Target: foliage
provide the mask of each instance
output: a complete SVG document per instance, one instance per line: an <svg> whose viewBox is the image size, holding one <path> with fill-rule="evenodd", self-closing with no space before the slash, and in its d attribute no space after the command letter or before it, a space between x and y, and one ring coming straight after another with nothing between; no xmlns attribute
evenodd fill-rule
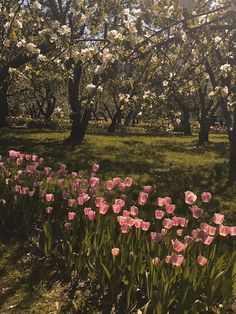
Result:
<svg viewBox="0 0 236 314"><path fill-rule="evenodd" d="M36 155L24 154L11 150L7 161L1 161L1 223L5 228L16 230L22 235L33 240L48 258L52 258L73 281L76 276L87 274L91 280L110 292L111 302L119 302L117 298L122 295L127 313L137 308L152 309L156 314L171 311L177 313L190 313L193 308L197 311L216 311L219 307L226 309L228 301L232 295L232 288L236 273L235 254L227 253L226 247L235 246L236 227L224 224L224 216L216 212L213 216L214 226L207 224L203 215L204 211L208 212L210 208L211 193L201 193L200 200L196 202L197 196L191 192L185 192L185 204L176 199L177 209L168 196L157 198L151 186L144 186L142 192L135 186L132 178L127 178L123 181L119 178L112 178L102 185L97 175L99 167L96 163L87 179L83 171L68 172L66 164L61 164L59 170L54 172L51 168L43 165L44 160ZM204 206L204 210L197 206Z"/></svg>

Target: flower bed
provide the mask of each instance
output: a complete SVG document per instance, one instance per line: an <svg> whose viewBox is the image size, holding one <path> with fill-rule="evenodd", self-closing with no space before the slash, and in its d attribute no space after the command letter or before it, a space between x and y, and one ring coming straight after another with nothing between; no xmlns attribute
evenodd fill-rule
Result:
<svg viewBox="0 0 236 314"><path fill-rule="evenodd" d="M209 192L203 192L199 197L190 191L185 192L181 208L177 208L169 196L156 196L151 186L144 186L140 191L131 178L112 178L103 184L98 177L99 165L93 165L91 173L87 174L82 170L69 172L65 164L61 164L56 171L44 165L44 159L34 155L24 154L14 151L9 151L9 158L0 160L0 201L1 227L17 231L19 235L34 242L47 258L57 265L58 269L73 280L80 276L85 276L110 294L111 303L117 303L122 299L125 304L127 313L139 309L156 313L193 313L210 312L219 313L227 308L227 304L233 294L233 286L236 274L236 260L235 245L236 227L225 223L225 216L215 212L210 221L205 221L205 213L209 207L212 196Z"/></svg>

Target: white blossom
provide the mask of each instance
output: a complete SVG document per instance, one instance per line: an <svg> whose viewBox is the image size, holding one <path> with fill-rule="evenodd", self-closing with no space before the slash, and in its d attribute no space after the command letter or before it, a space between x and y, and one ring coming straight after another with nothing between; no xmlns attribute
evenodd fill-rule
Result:
<svg viewBox="0 0 236 314"><path fill-rule="evenodd" d="M33 5L34 9L39 10L41 10L41 6L42 7L40 3L37 1L35 1Z"/></svg>

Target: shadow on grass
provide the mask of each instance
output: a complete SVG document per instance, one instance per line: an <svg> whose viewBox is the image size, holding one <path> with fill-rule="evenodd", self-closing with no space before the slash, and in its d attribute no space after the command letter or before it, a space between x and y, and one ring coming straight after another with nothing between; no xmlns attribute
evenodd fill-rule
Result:
<svg viewBox="0 0 236 314"><path fill-rule="evenodd" d="M14 149L19 150L25 153L36 153L45 158L45 165L52 166L55 170L59 163L66 163L71 171L84 170L91 171L91 167L93 163L99 163L101 171L99 175L103 181L114 176L133 176L138 185L147 184L153 185L159 196L164 195L172 196L173 200L183 199L183 192L187 190L192 190L197 193L210 190L214 196L213 204L214 210L220 210L222 206L226 209L233 209L236 204L236 195L232 192L233 188L227 182L228 171L226 162L221 162L227 155L228 145L225 136L214 136L209 144L203 147L196 148L196 137L191 138L183 137L166 137L168 138L117 136L87 136L84 142L80 146L66 145L62 141L69 133L64 131L59 132L55 131L22 130L18 131L15 130L5 131L0 131L0 140L1 152L5 155L9 149ZM218 158L222 158L220 162L216 162ZM209 151L211 154L204 154Z"/></svg>

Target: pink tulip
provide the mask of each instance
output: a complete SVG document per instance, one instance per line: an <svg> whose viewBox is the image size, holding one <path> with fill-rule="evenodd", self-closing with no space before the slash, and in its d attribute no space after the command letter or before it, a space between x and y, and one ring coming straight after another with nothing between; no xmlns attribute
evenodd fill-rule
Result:
<svg viewBox="0 0 236 314"><path fill-rule="evenodd" d="M170 229L174 226L174 222L170 219L169 218L165 218L162 223L164 227L164 228L169 229Z"/></svg>
<svg viewBox="0 0 236 314"><path fill-rule="evenodd" d="M209 245L213 242L214 238L215 237L209 236L202 242L206 245Z"/></svg>
<svg viewBox="0 0 236 314"><path fill-rule="evenodd" d="M219 235L224 236L224 237L228 235L229 235L230 231L230 227L221 225L219 227Z"/></svg>
<svg viewBox="0 0 236 314"><path fill-rule="evenodd" d="M231 226L229 230L231 236L236 236L236 226Z"/></svg>
<svg viewBox="0 0 236 314"><path fill-rule="evenodd" d="M122 213L124 217L128 217L130 215L130 211L124 210L123 209L123 213Z"/></svg>
<svg viewBox="0 0 236 314"><path fill-rule="evenodd" d="M217 228L215 227L210 226L209 231L208 230L209 235L214 236L216 234Z"/></svg>
<svg viewBox="0 0 236 314"><path fill-rule="evenodd" d="M45 175L49 175L52 171L52 168L48 167L44 167L44 171Z"/></svg>
<svg viewBox="0 0 236 314"><path fill-rule="evenodd" d="M99 207L101 203L105 202L104 201L104 198L102 197L98 197L95 199L95 203L96 207Z"/></svg>
<svg viewBox="0 0 236 314"><path fill-rule="evenodd" d="M152 241L156 243L160 242L162 238L162 234L160 233L155 232L151 232L150 234L151 238Z"/></svg>
<svg viewBox="0 0 236 314"><path fill-rule="evenodd" d="M129 177L126 177L125 181L124 182L126 187L131 187L131 186L133 183L133 179Z"/></svg>
<svg viewBox="0 0 236 314"><path fill-rule="evenodd" d="M213 217L213 221L215 224L219 224L219 225L223 223L224 221L225 216L219 213L215 213Z"/></svg>
<svg viewBox="0 0 236 314"><path fill-rule="evenodd" d="M45 210L47 214L51 214L53 210L53 207L46 207Z"/></svg>
<svg viewBox="0 0 236 314"><path fill-rule="evenodd" d="M126 218L126 222L129 227L131 227L135 225L135 219L131 217L124 217Z"/></svg>
<svg viewBox="0 0 236 314"><path fill-rule="evenodd" d="M96 177L91 177L90 180L90 185L91 187L95 187L99 185L100 181L100 179Z"/></svg>
<svg viewBox="0 0 236 314"><path fill-rule="evenodd" d="M99 213L102 214L106 214L107 213L109 209L109 205L105 204L106 203L101 203L99 209Z"/></svg>
<svg viewBox="0 0 236 314"><path fill-rule="evenodd" d="M17 185L16 185L14 189L15 194L16 193L19 193L21 190L21 186Z"/></svg>
<svg viewBox="0 0 236 314"><path fill-rule="evenodd" d="M128 233L130 229L130 227L128 225L124 224L125 225L121 225L120 229L122 233Z"/></svg>
<svg viewBox="0 0 236 314"><path fill-rule="evenodd" d="M182 243L178 240L177 239L173 241L172 239L172 246L175 251L179 252L183 252L185 250L186 246L186 245Z"/></svg>
<svg viewBox="0 0 236 314"><path fill-rule="evenodd" d="M25 157L25 158L27 161L31 160L31 155L30 154L26 154Z"/></svg>
<svg viewBox="0 0 236 314"><path fill-rule="evenodd" d="M106 184L107 191L108 190L112 190L115 186L114 182L112 180L108 180Z"/></svg>
<svg viewBox="0 0 236 314"><path fill-rule="evenodd" d="M113 203L112 208L113 212L116 213L121 213L119 212L123 209L122 208L120 205L114 204Z"/></svg>
<svg viewBox="0 0 236 314"><path fill-rule="evenodd" d="M212 199L212 196L210 192L204 192L201 194L201 198L202 202L207 203Z"/></svg>
<svg viewBox="0 0 236 314"><path fill-rule="evenodd" d="M126 187L125 183L120 183L119 186L120 191L124 191Z"/></svg>
<svg viewBox="0 0 236 314"><path fill-rule="evenodd" d="M202 216L204 212L204 210L196 206L194 206L190 208L190 210L192 214L192 215L194 218L198 218Z"/></svg>
<svg viewBox="0 0 236 314"><path fill-rule="evenodd" d="M205 223L201 223L200 228L205 232L212 236L213 235L215 235L217 230L216 227L212 227L212 226Z"/></svg>
<svg viewBox="0 0 236 314"><path fill-rule="evenodd" d="M163 236L167 235L168 231L167 229L162 228L161 231L162 236Z"/></svg>
<svg viewBox="0 0 236 314"><path fill-rule="evenodd" d="M127 217L121 216L117 216L117 220L120 226L127 224Z"/></svg>
<svg viewBox="0 0 236 314"><path fill-rule="evenodd" d="M65 171L67 169L67 165L65 164L61 164L59 165L60 171Z"/></svg>
<svg viewBox="0 0 236 314"><path fill-rule="evenodd" d="M91 210L92 209L87 207L85 208L84 209L84 213L87 217L88 214Z"/></svg>
<svg viewBox="0 0 236 314"><path fill-rule="evenodd" d="M175 254L172 254L170 258L170 263L173 265L177 266L181 266L184 261L184 256Z"/></svg>
<svg viewBox="0 0 236 314"><path fill-rule="evenodd" d="M45 197L46 201L49 202L53 202L54 201L54 197L53 194L46 194Z"/></svg>
<svg viewBox="0 0 236 314"><path fill-rule="evenodd" d="M186 191L185 194L185 203L188 204L192 205L197 199L197 197L194 193L190 191Z"/></svg>
<svg viewBox="0 0 236 314"><path fill-rule="evenodd" d="M87 215L88 219L91 221L93 221L95 219L96 213L95 211L90 210Z"/></svg>
<svg viewBox="0 0 236 314"><path fill-rule="evenodd" d="M122 209L125 205L125 201L122 199L116 199L115 202L115 204L120 206Z"/></svg>
<svg viewBox="0 0 236 314"><path fill-rule="evenodd" d="M118 248L112 248L111 252L112 256L116 257L117 256L120 254L120 249Z"/></svg>
<svg viewBox="0 0 236 314"><path fill-rule="evenodd" d="M84 204L85 202L85 201L82 196L79 196L77 199L77 204L80 206Z"/></svg>
<svg viewBox="0 0 236 314"><path fill-rule="evenodd" d="M121 178L117 177L112 179L114 180L113 181L115 184L116 185L118 186L121 182Z"/></svg>
<svg viewBox="0 0 236 314"><path fill-rule="evenodd" d="M76 205L76 200L74 199L68 199L68 207L72 207Z"/></svg>
<svg viewBox="0 0 236 314"><path fill-rule="evenodd" d="M152 190L152 186L148 185L146 186L144 186L143 189L145 193L150 194L150 193Z"/></svg>
<svg viewBox="0 0 236 314"><path fill-rule="evenodd" d="M142 224L142 219L137 219L136 217L135 222L135 228L141 228Z"/></svg>
<svg viewBox="0 0 236 314"><path fill-rule="evenodd" d="M136 206L132 206L131 205L130 210L131 215L136 216L138 213L138 208Z"/></svg>
<svg viewBox="0 0 236 314"><path fill-rule="evenodd" d="M29 197L33 197L35 193L35 191L33 190L31 191L29 191L28 194Z"/></svg>
<svg viewBox="0 0 236 314"><path fill-rule="evenodd" d="M76 213L74 212L68 212L68 220L70 220L70 221L75 219L76 215Z"/></svg>
<svg viewBox="0 0 236 314"><path fill-rule="evenodd" d="M152 259L152 263L155 267L156 266L158 265L160 261L159 258L156 257Z"/></svg>
<svg viewBox="0 0 236 314"><path fill-rule="evenodd" d="M40 158L39 157L38 162L40 165L44 162L44 158Z"/></svg>
<svg viewBox="0 0 236 314"><path fill-rule="evenodd" d="M184 244L186 245L190 245L188 244L192 243L193 239L194 238L188 235L187 234L184 238Z"/></svg>
<svg viewBox="0 0 236 314"><path fill-rule="evenodd" d="M157 201L157 205L159 206L163 206L171 204L172 200L171 202L171 198L167 197L164 198L158 197Z"/></svg>
<svg viewBox="0 0 236 314"><path fill-rule="evenodd" d="M166 207L166 212L169 214L171 214L175 211L176 207L174 204L167 204Z"/></svg>
<svg viewBox="0 0 236 314"><path fill-rule="evenodd" d="M209 233L210 228L211 226L209 224L205 223L201 223L200 226L201 230L202 230L207 233Z"/></svg>
<svg viewBox="0 0 236 314"><path fill-rule="evenodd" d="M32 156L32 161L37 161L38 160L38 156L34 154Z"/></svg>
<svg viewBox="0 0 236 314"><path fill-rule="evenodd" d="M22 158L18 158L16 159L16 163L18 166L22 165L23 161L23 159Z"/></svg>
<svg viewBox="0 0 236 314"><path fill-rule="evenodd" d="M70 176L71 176L72 180L73 179L77 178L77 173L76 172L72 172Z"/></svg>
<svg viewBox="0 0 236 314"><path fill-rule="evenodd" d="M197 259L198 264L202 266L206 265L208 261L207 258L206 258L203 256L199 255Z"/></svg>
<svg viewBox="0 0 236 314"><path fill-rule="evenodd" d="M89 200L90 198L89 194L85 193L82 193L82 197L84 201L85 202Z"/></svg>
<svg viewBox="0 0 236 314"><path fill-rule="evenodd" d="M164 217L165 213L164 211L159 210L155 210L155 218L159 220L160 220Z"/></svg>
<svg viewBox="0 0 236 314"><path fill-rule="evenodd" d="M186 227L188 224L189 220L183 217L172 217L173 222L174 220L175 226L177 226Z"/></svg>
<svg viewBox="0 0 236 314"><path fill-rule="evenodd" d="M141 225L141 229L144 231L147 231L148 230L150 226L150 222L148 222L142 221Z"/></svg>
<svg viewBox="0 0 236 314"><path fill-rule="evenodd" d="M94 164L92 168L92 171L96 173L99 171L99 166L100 168L99 164Z"/></svg>
<svg viewBox="0 0 236 314"><path fill-rule="evenodd" d="M148 197L148 194L143 192L140 192L138 199L139 206L140 205L145 205L147 201Z"/></svg>
<svg viewBox="0 0 236 314"><path fill-rule="evenodd" d="M20 154L19 152L13 150L9 150L11 151L8 151L9 155L9 157L13 159L17 158Z"/></svg>
<svg viewBox="0 0 236 314"><path fill-rule="evenodd" d="M177 235L181 237L183 234L183 229L178 229L176 232Z"/></svg>

